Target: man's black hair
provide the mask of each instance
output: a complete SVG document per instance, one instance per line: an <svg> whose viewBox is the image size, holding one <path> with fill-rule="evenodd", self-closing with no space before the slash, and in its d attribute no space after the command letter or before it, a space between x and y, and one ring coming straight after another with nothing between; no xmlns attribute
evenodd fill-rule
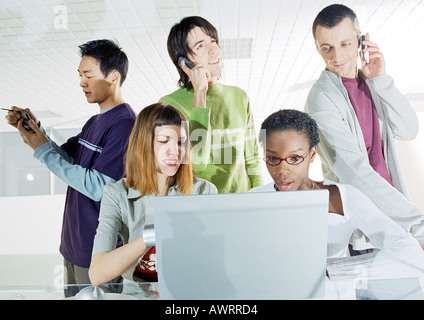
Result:
<svg viewBox="0 0 424 320"><path fill-rule="evenodd" d="M179 23L178 23L173 26L168 36L167 45L169 55L175 66L176 66L180 76L178 83L179 86L190 90L193 88L188 76L181 68L178 64L178 60L180 56L188 58L187 53L194 54L187 44L187 37L192 30L196 27L200 28L209 36L216 40L218 45L219 45L218 33L216 28L204 18L197 16L184 17Z"/></svg>
<svg viewBox="0 0 424 320"><path fill-rule="evenodd" d="M129 63L128 59L126 55L122 50L118 43L107 39L97 40L90 41L84 44L79 46L81 57L88 56L93 58L97 60L100 65L100 69L106 78L112 71L118 71L121 76L120 85L122 85L126 78L128 71Z"/></svg>
<svg viewBox="0 0 424 320"><path fill-rule="evenodd" d="M344 5L338 4L335 4L328 6L321 11L319 13L313 22L312 31L314 39L316 39L316 30L319 25L326 28L332 28L338 25L343 19L348 18L352 21L355 27L358 38L360 34L359 22L355 13L353 10Z"/></svg>

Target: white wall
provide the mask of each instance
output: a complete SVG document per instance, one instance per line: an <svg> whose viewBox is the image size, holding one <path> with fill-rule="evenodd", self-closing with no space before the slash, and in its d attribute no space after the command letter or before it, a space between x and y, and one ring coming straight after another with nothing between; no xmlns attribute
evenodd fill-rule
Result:
<svg viewBox="0 0 424 320"><path fill-rule="evenodd" d="M412 141L396 141L397 149L401 164L403 174L406 181L411 202L424 211L424 198L423 194L424 186L424 168L423 164L424 156L424 112L419 112L417 113L420 124L420 131L416 139Z"/></svg>
<svg viewBox="0 0 424 320"><path fill-rule="evenodd" d="M65 195L48 195L44 196L8 197L0 197L0 255L29 254L58 254L59 248Z"/></svg>

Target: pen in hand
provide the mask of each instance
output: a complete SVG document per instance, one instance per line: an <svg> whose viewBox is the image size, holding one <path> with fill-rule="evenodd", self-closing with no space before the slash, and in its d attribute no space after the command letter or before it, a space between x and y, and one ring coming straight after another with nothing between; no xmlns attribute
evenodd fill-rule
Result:
<svg viewBox="0 0 424 320"><path fill-rule="evenodd" d="M23 125L26 130L32 133L36 133L35 132L31 127L29 123L29 121L31 118L28 113L16 111L11 109L1 108L1 110L8 111L16 112L20 114L20 115L23 119Z"/></svg>

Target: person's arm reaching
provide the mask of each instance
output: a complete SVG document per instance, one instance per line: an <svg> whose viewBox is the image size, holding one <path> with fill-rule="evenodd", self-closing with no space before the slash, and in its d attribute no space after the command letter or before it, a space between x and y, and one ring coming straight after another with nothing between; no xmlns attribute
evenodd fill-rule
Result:
<svg viewBox="0 0 424 320"><path fill-rule="evenodd" d="M17 127L25 143L29 145L34 151L34 157L44 164L47 168L68 185L95 201L100 201L102 197L103 187L109 183L117 181L95 170L86 169L81 166L72 164L70 161L71 157L66 157L62 154L66 154L64 151L60 153L53 147L45 135L32 119L30 122L30 126L36 133L31 133L23 129L22 120L20 120Z"/></svg>

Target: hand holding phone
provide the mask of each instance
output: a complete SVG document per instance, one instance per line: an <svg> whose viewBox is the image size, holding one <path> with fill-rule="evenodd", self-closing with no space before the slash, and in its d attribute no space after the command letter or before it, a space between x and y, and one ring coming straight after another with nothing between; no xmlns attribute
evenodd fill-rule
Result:
<svg viewBox="0 0 424 320"><path fill-rule="evenodd" d="M180 56L178 60L178 66L189 76L194 92L193 106L197 107L206 108L206 95L208 90L210 78L210 72L207 68L200 67L190 72L187 71L187 69L183 69L182 62L183 60L186 66L191 70L195 67L194 63L185 57Z"/></svg>
<svg viewBox="0 0 424 320"><path fill-rule="evenodd" d="M37 124L37 121L30 109L24 109L16 107L11 108L13 109L1 109L9 112L7 119L9 124L17 128L24 142L29 146L35 151L42 145L49 141L45 134L42 132ZM23 126L25 130L21 130ZM19 117L16 115L19 114Z"/></svg>
<svg viewBox="0 0 424 320"><path fill-rule="evenodd" d="M35 132L31 127L29 123L29 121L31 118L29 114L25 112L21 112L10 109L1 108L1 110L15 112L17 112L23 120L23 125L26 130L32 133L36 133Z"/></svg>
<svg viewBox="0 0 424 320"><path fill-rule="evenodd" d="M361 53L362 72L367 79L373 78L383 74L386 72L386 65L384 57L378 45L370 40L370 36L368 32L366 35L362 35L359 40L359 44Z"/></svg>
<svg viewBox="0 0 424 320"><path fill-rule="evenodd" d="M184 57L180 56L178 60L178 64L182 69L181 65L181 61L184 61L186 66L190 69L193 69L195 66L193 62L192 62L188 59Z"/></svg>

